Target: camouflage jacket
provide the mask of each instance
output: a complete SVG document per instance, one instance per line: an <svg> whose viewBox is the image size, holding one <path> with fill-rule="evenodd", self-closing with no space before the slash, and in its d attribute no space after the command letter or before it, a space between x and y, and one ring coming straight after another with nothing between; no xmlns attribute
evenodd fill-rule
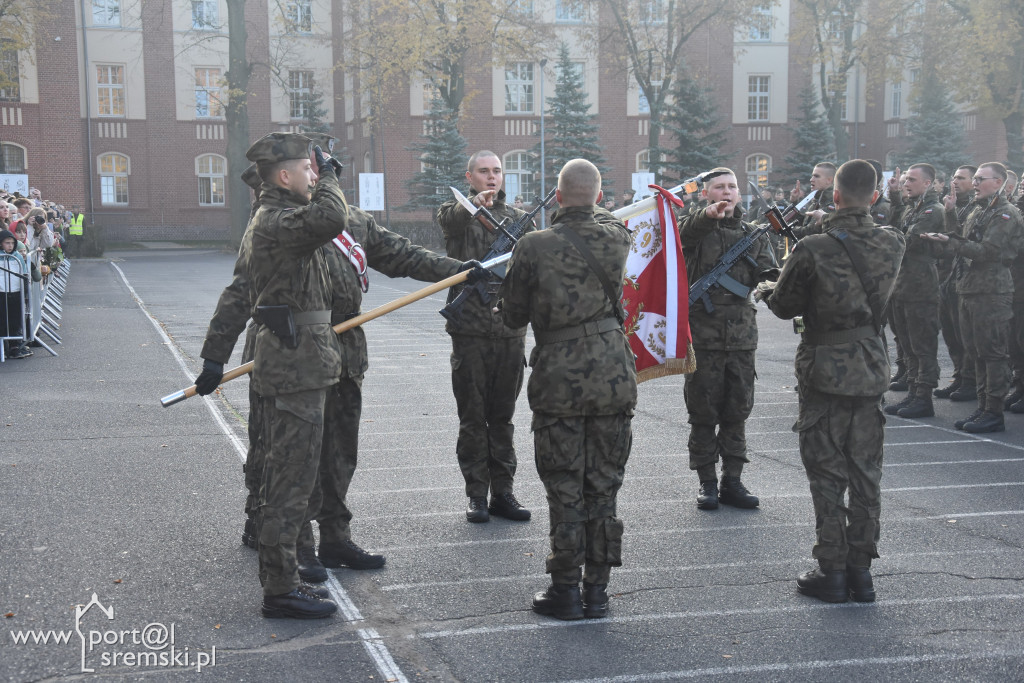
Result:
<svg viewBox="0 0 1024 683"><path fill-rule="evenodd" d="M962 222L973 208L972 201L973 194L958 195L955 210L944 210L944 233L962 234ZM953 254L945 248L940 254L937 267L940 284L944 286L952 271Z"/></svg>
<svg viewBox="0 0 1024 683"><path fill-rule="evenodd" d="M453 198L440 206L435 216L444 236L448 256L463 261L473 259L482 260L499 234L490 232ZM489 290L492 294L492 301L485 302L475 295L468 298L462 307L458 321L446 323L446 331L450 334L487 337L511 337L524 336L526 332L525 323L522 327L511 328L503 324L500 314L492 312L495 303L493 293L497 292L498 282L496 276L492 276L492 281ZM506 204L504 192L499 191L489 211L498 220L508 217L515 220L525 212ZM453 287L449 294L449 302L461 291L461 287ZM467 195L471 198L477 194L472 188Z"/></svg>
<svg viewBox="0 0 1024 683"><path fill-rule="evenodd" d="M860 276L880 293L884 303L893 288L904 249L905 238L897 230L875 226L865 207L841 209L824 219L825 234L810 236L798 242L783 268L773 293L764 301L779 318L787 319L802 315L807 329L797 351L795 363L796 375L800 385L824 393L847 396L874 397L885 393L889 380L889 362L883 337L877 333L858 340L834 344L814 344L809 341L810 334L836 332L871 326L875 328L875 319ZM850 249L860 254L869 272L859 275L840 240L835 236L844 233Z"/></svg>
<svg viewBox="0 0 1024 683"><path fill-rule="evenodd" d="M320 176L310 201L284 188L264 184L261 196L261 205L251 222L252 246L245 260L252 317L258 321L257 307L265 305L287 305L293 313L332 310L331 276L321 247L347 226L347 205L333 173ZM267 326L260 324L257 331L252 386L262 396L274 396L328 387L337 382L342 370L341 345L328 322L297 327L298 349L289 349Z"/></svg>
<svg viewBox="0 0 1024 683"><path fill-rule="evenodd" d="M966 295L987 294L1009 294L1013 292L1013 282L1009 267L1021 247L1023 226L1020 212L1001 195L990 208L988 199L977 202L966 219L962 235L967 239L950 239L945 245L946 252L958 255L966 266L963 276L957 283L957 293Z"/></svg>
<svg viewBox="0 0 1024 683"><path fill-rule="evenodd" d="M713 287L709 292L714 311L709 314L700 301L690 306L689 321L694 348L731 351L756 349L758 338L756 319L756 308L749 297L743 299L721 287ZM710 271L730 247L755 228L742 220L742 210L737 208L734 217L717 220L708 218L705 208L685 218L680 225L679 232L689 280L691 284ZM752 288L756 285L761 271L776 266L771 242L764 236L746 252L758 265L752 265L743 257L730 270L728 274L746 287Z"/></svg>
<svg viewBox="0 0 1024 683"><path fill-rule="evenodd" d="M939 296L939 284L936 260L943 253L942 244L918 236L930 232L942 232L944 223L943 208L939 201L937 192L930 190L922 196L918 202L902 211L900 230L904 235L906 245L900 269L892 296L895 300L930 302L937 301Z"/></svg>
<svg viewBox="0 0 1024 683"><path fill-rule="evenodd" d="M513 329L531 323L539 341L542 334L615 317L616 307L620 307L626 259L631 245L630 236L623 223L600 207L566 207L555 212L551 229L528 234L519 241L500 289L502 318ZM534 413L534 430L542 426L546 418L586 415L632 414L637 395L634 357L622 328L618 326L608 331L535 346L530 357L531 373L528 386L529 403ZM599 279L580 252L562 234L562 225L571 227L583 240L605 271L614 289L615 301L610 301Z"/></svg>
<svg viewBox="0 0 1024 683"><path fill-rule="evenodd" d="M793 225L794 234L799 238L812 234L821 234L824 230L823 225L817 225L814 220L809 214L814 211L818 210L822 210L829 214L834 213L836 210L833 199L833 185L816 192L816 196L804 210L804 217L799 225Z"/></svg>
<svg viewBox="0 0 1024 683"><path fill-rule="evenodd" d="M893 223L891 202L885 196L884 192L879 192L878 198L871 207L870 212L872 219L877 225L892 225Z"/></svg>

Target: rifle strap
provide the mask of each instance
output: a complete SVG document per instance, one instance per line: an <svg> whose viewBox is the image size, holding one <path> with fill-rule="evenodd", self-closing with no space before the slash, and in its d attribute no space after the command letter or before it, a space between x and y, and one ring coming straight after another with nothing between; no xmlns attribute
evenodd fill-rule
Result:
<svg viewBox="0 0 1024 683"><path fill-rule="evenodd" d="M850 248L848 241L849 235L846 230L827 233L841 244L846 252L862 285L870 307L876 332L880 331L884 322L888 303L881 300L881 294L876 288L870 287L865 278L866 266L862 254Z"/></svg>
<svg viewBox="0 0 1024 683"><path fill-rule="evenodd" d="M555 232L569 241L583 257L600 281L606 295L612 306L614 314L620 325L624 323L625 317L622 312L620 302L615 295L615 291L607 274L580 236L567 225L562 224L555 228Z"/></svg>

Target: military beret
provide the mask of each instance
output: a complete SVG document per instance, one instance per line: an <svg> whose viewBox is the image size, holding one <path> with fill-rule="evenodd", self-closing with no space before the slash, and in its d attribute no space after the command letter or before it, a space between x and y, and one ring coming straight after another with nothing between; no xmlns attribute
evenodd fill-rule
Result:
<svg viewBox="0 0 1024 683"><path fill-rule="evenodd" d="M337 140L333 135L322 133L312 133L309 132L302 134L306 137L313 141L313 145L319 145L325 154L329 154L332 152Z"/></svg>
<svg viewBox="0 0 1024 683"><path fill-rule="evenodd" d="M251 189L259 189L263 181L259 176L257 164L253 163L242 173L241 178Z"/></svg>
<svg viewBox="0 0 1024 683"><path fill-rule="evenodd" d="M313 144L310 139L300 134L283 132L275 132L264 136L255 142L246 153L246 158L252 162L259 164L272 164L288 160L308 158L311 153Z"/></svg>

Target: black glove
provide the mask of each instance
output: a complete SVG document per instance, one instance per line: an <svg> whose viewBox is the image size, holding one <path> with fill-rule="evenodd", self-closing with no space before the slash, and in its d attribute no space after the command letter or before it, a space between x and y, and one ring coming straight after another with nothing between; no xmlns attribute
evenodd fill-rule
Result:
<svg viewBox="0 0 1024 683"><path fill-rule="evenodd" d="M336 177L334 170L334 168L323 154L321 147L318 144L313 150L319 176L322 177L329 172Z"/></svg>
<svg viewBox="0 0 1024 683"><path fill-rule="evenodd" d="M467 260L461 265L458 272L470 271L467 277L467 283L472 285L490 278L491 272L483 267L479 261L475 260Z"/></svg>
<svg viewBox="0 0 1024 683"><path fill-rule="evenodd" d="M342 163L333 157L329 157L327 160L331 166L335 175L338 179L340 181L344 167Z"/></svg>
<svg viewBox="0 0 1024 683"><path fill-rule="evenodd" d="M203 370L195 381L196 389L196 393L204 396L213 393L221 383L223 376L224 364L206 359L204 359Z"/></svg>

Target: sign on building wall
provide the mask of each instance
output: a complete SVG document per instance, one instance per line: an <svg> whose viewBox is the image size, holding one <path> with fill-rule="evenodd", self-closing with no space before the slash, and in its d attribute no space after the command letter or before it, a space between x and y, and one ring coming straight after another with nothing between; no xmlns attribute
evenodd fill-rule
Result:
<svg viewBox="0 0 1024 683"><path fill-rule="evenodd" d="M23 195L27 196L29 187L27 174L0 174L0 187L10 193L17 192Z"/></svg>
<svg viewBox="0 0 1024 683"><path fill-rule="evenodd" d="M632 188L636 194L633 199L634 203L646 198L654 195L652 190L647 186L655 182L655 174L651 173L632 173Z"/></svg>
<svg viewBox="0 0 1024 683"><path fill-rule="evenodd" d="M384 198L384 174L380 173L359 173L359 207L365 211L382 211L385 209Z"/></svg>

